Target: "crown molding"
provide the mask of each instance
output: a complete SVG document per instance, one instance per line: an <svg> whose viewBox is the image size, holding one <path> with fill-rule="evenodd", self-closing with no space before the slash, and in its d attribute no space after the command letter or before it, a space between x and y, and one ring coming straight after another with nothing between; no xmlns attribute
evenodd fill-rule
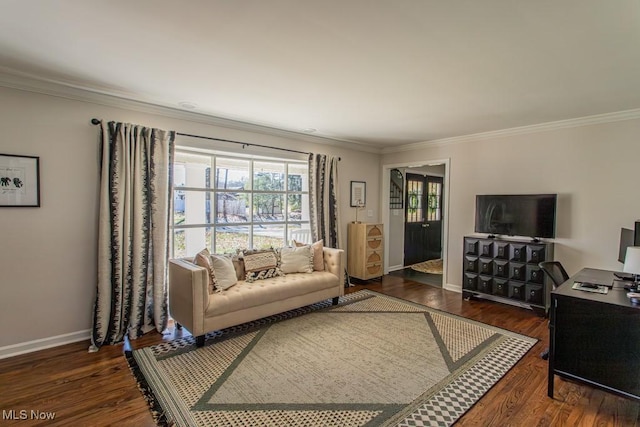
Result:
<svg viewBox="0 0 640 427"><path fill-rule="evenodd" d="M492 139L513 136L556 130L591 125L620 121L636 119L640 119L640 109L632 109L616 112L608 113L558 121L499 130L434 140L407 144L395 147L386 147L380 150L382 154L392 153L415 150L459 143Z"/></svg>
<svg viewBox="0 0 640 427"><path fill-rule="evenodd" d="M334 146L364 152L379 154L382 149L375 147L371 147L359 142L281 129L265 125L224 118L195 112L181 110L173 107L136 100L132 95L112 92L66 82L50 79L0 66L0 86L25 91L33 92L62 98L163 116L176 119L244 131L304 141L322 145ZM172 129L178 132L182 130Z"/></svg>

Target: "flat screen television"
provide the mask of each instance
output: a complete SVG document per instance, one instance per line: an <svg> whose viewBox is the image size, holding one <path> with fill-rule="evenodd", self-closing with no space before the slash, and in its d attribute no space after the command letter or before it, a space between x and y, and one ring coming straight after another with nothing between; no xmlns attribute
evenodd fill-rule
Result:
<svg viewBox="0 0 640 427"><path fill-rule="evenodd" d="M555 238L556 208L557 194L523 194L521 195L476 195L475 232L484 233L491 235L522 236L534 238Z"/></svg>

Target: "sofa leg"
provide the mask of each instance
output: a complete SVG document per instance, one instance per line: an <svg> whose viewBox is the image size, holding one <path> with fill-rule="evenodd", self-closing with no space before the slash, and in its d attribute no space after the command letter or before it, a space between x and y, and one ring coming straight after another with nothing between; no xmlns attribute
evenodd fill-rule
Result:
<svg viewBox="0 0 640 427"><path fill-rule="evenodd" d="M339 297L334 297L332 300L332 304L335 305L337 305L339 301Z"/></svg>
<svg viewBox="0 0 640 427"><path fill-rule="evenodd" d="M203 347L205 342L205 335L199 335L201 336L196 336L196 346L199 347Z"/></svg>

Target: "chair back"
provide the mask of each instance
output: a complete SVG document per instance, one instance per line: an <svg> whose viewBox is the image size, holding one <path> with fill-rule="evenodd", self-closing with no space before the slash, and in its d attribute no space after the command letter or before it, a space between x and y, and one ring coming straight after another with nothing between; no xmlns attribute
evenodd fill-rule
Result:
<svg viewBox="0 0 640 427"><path fill-rule="evenodd" d="M295 229L289 231L290 238L289 240L292 245L294 240L300 243L308 244L312 244L311 230L307 229Z"/></svg>
<svg viewBox="0 0 640 427"><path fill-rule="evenodd" d="M556 261L547 261L545 262L541 262L537 265L550 277L554 284L553 288L555 288L566 281L570 277L560 262Z"/></svg>

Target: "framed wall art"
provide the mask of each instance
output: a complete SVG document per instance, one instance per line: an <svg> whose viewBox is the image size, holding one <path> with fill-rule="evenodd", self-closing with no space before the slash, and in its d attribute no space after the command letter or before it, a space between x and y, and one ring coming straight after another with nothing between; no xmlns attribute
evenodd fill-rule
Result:
<svg viewBox="0 0 640 427"><path fill-rule="evenodd" d="M40 207L39 173L39 157L14 155L4 154L0 154L0 207Z"/></svg>
<svg viewBox="0 0 640 427"><path fill-rule="evenodd" d="M366 182L356 181L351 181L350 204L351 207L362 207L366 205Z"/></svg>

